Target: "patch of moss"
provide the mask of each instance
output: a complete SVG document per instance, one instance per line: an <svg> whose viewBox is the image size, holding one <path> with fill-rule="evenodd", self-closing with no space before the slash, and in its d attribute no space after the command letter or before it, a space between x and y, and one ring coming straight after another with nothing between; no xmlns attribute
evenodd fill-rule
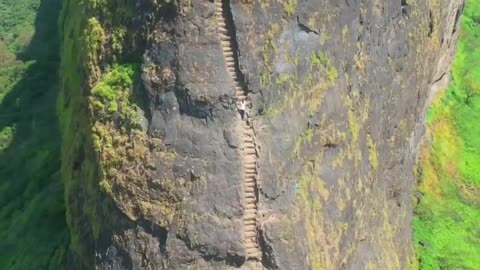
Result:
<svg viewBox="0 0 480 270"><path fill-rule="evenodd" d="M262 62L265 70L261 76L261 82L263 86L271 86L271 80L273 69L271 61L271 57L277 52L277 46L275 40L281 29L280 24L275 23L270 26L272 27L267 31L265 42L262 49Z"/></svg>
<svg viewBox="0 0 480 270"><path fill-rule="evenodd" d="M378 160L378 151L377 146L373 141L370 135L367 135L367 139L369 152L369 160L372 167L374 171L377 171L379 163Z"/></svg>
<svg viewBox="0 0 480 270"><path fill-rule="evenodd" d="M287 16L291 16L295 14L296 9L297 5L297 0L285 0L288 2L284 2L282 3L283 9Z"/></svg>

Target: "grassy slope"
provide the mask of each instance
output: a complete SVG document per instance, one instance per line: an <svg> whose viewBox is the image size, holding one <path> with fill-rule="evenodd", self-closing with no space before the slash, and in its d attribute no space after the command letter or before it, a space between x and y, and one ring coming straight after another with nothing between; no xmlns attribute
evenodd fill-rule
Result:
<svg viewBox="0 0 480 270"><path fill-rule="evenodd" d="M416 247L421 269L480 269L480 64L480 0L470 0L467 5L462 23L462 34L453 70L454 82L444 95L437 100L430 109L428 117L432 144L431 149L423 149L421 155L421 164L422 174L419 189L424 195L417 208L417 216L414 221L414 235L416 242Z"/></svg>
<svg viewBox="0 0 480 270"><path fill-rule="evenodd" d="M0 269L59 269L64 257L67 239L63 198L63 189L60 176L60 137L55 109L57 90L57 80L58 50L56 25L61 0L5 0L0 3L0 96L0 240Z"/></svg>

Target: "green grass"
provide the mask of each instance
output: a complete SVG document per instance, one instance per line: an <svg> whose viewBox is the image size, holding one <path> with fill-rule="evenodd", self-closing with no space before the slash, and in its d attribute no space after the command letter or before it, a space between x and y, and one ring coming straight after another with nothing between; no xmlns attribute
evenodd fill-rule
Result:
<svg viewBox="0 0 480 270"><path fill-rule="evenodd" d="M68 239L65 218L65 211L63 197L63 187L60 175L60 136L55 108L57 93L57 70L58 60L57 19L61 4L61 0L5 0L0 3L0 66L0 236L0 269L60 269L63 265Z"/></svg>
<svg viewBox="0 0 480 270"><path fill-rule="evenodd" d="M416 209L417 215L414 220L414 237L417 257L419 261L420 269L480 269L480 82L480 0L471 0L467 2L462 23L462 33L453 69L453 82L449 89L433 104L428 113L429 132L432 138L432 147L422 149L420 165L421 169L419 191L424 194Z"/></svg>

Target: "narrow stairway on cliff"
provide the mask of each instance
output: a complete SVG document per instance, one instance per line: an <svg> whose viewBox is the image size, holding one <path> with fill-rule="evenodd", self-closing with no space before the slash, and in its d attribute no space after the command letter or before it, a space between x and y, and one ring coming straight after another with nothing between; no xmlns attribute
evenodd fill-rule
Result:
<svg viewBox="0 0 480 270"><path fill-rule="evenodd" d="M241 121L242 135L242 142L241 151L243 167L243 183L244 205L243 228L243 241L248 265L252 266L252 269L261 269L261 263L262 253L258 239L258 226L257 222L258 204L258 185L259 183L257 169L258 163L257 150L255 140L255 133L250 123ZM233 19L227 1L215 1L215 11L217 22L217 27L226 64L226 68L232 79L235 91L236 102L245 101L250 108L251 102L248 98L248 91L241 72L240 72L234 34Z"/></svg>

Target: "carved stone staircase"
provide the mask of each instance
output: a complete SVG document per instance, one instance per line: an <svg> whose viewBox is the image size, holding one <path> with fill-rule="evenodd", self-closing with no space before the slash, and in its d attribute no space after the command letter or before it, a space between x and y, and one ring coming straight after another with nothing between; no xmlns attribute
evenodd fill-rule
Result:
<svg viewBox="0 0 480 270"><path fill-rule="evenodd" d="M261 269L261 262L262 254L258 239L257 209L258 205L258 196L257 151L255 140L255 133L252 127L243 120L241 125L242 131L242 135L241 152L243 164L243 190L244 198L243 237L246 259L245 269ZM217 23L217 27L226 64L226 68L233 81L235 92L235 97L237 101L241 101L246 100L248 108L251 104L247 98L248 92L247 88L242 84L237 57L232 37L233 27L232 25L227 26L226 13L226 9L229 9L224 2L217 0L215 3L215 11Z"/></svg>

